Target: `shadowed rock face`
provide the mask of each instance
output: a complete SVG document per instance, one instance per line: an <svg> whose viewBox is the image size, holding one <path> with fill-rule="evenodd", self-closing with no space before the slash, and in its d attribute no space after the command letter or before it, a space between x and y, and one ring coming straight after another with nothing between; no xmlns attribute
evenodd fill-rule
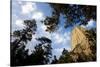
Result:
<svg viewBox="0 0 100 67"><path fill-rule="evenodd" d="M92 33L89 33L89 31L81 27L77 27L73 29L72 34L72 50L70 55L71 55L74 62L87 61L95 61L96 59L96 40L97 39L93 38Z"/></svg>

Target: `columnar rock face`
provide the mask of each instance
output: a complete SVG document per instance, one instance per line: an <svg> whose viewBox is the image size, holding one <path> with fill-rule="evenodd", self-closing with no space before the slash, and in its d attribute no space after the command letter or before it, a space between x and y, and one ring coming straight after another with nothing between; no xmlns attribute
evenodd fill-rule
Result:
<svg viewBox="0 0 100 67"><path fill-rule="evenodd" d="M76 27L72 32L72 50L79 44L84 41L86 41L85 31L87 31L81 27Z"/></svg>
<svg viewBox="0 0 100 67"><path fill-rule="evenodd" d="M96 41L95 41L95 44L94 43L93 40L95 40L92 36L91 33L89 33L87 30L81 27L77 27L73 29L73 31L72 31L72 39L71 40L72 40L72 52L71 52L71 55L73 60L75 62L75 61L77 62L77 61L93 61L93 60L96 60L96 52L95 52L96 51L96 48L95 47L96 47ZM91 39L91 40L90 39ZM95 47L94 46L95 46ZM93 52L94 52L94 53Z"/></svg>

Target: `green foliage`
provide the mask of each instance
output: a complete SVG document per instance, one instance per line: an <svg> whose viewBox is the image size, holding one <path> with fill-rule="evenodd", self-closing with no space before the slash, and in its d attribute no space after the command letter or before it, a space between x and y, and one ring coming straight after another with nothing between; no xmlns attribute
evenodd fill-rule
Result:
<svg viewBox="0 0 100 67"><path fill-rule="evenodd" d="M35 46L35 50L33 51L32 55L36 57L33 57L35 60L33 60L36 65L41 64L48 64L50 61L50 59L52 55L52 49L51 44L51 40L45 37L40 37L42 38L37 38L37 40L41 42L41 43ZM38 59L36 59L36 58L37 58ZM37 62L36 63L36 61L37 61Z"/></svg>
<svg viewBox="0 0 100 67"><path fill-rule="evenodd" d="M27 43L28 40L29 42L32 38L32 35L33 31L37 31L36 30L37 25L36 27L36 21L34 20L25 20L24 23L26 25L25 29L21 30L17 30L13 32L13 34L11 38L12 38L13 42L11 42L11 66L22 65L23 65L24 61L23 59L26 59L24 58L28 56L28 50L25 50L25 46ZM29 23L29 24L28 25L28 23ZM33 24L34 24L34 25L33 26ZM32 29L33 29L33 30L32 31ZM14 40L13 41L13 39L14 39Z"/></svg>
<svg viewBox="0 0 100 67"><path fill-rule="evenodd" d="M52 16L48 17L45 17L47 18L43 21L42 21L47 27L46 31L53 32L57 29L58 29L58 24L62 23L60 21L61 14L62 16L63 14L63 18L67 21L64 22L64 27L66 28L72 26L73 26L78 23L80 23L80 25L86 25L87 24L87 20L88 22L91 18L95 20L96 20L96 7L95 6L83 5L78 5L70 4L72 5L67 4L63 4L49 3L49 4L52 9Z"/></svg>
<svg viewBox="0 0 100 67"><path fill-rule="evenodd" d="M37 65L48 64L50 61L51 55L52 57L52 53L51 49L52 49L50 44L45 45L43 44L39 44L34 47L34 51L32 53L29 57L28 62L29 60L28 64L29 62L29 65Z"/></svg>
<svg viewBox="0 0 100 67"><path fill-rule="evenodd" d="M44 44L45 43L51 43L51 40L45 37L40 37L42 38L36 38L36 40L40 41Z"/></svg>
<svg viewBox="0 0 100 67"><path fill-rule="evenodd" d="M62 52L62 54L59 59L58 62L59 63L67 63L72 62L72 57L70 56L70 52L67 52L69 51L64 48Z"/></svg>
<svg viewBox="0 0 100 67"><path fill-rule="evenodd" d="M52 41L49 39L45 37L36 38L37 41L39 41L39 44L36 44L34 48L33 49L35 50L33 50L31 55L28 55L29 49L25 50L25 48L27 44L27 42L32 40L32 35L33 37L37 29L36 21L34 20L26 20L24 21L25 27L25 28L21 30L18 30L14 31L11 37L11 50L10 48L11 54L11 66L18 66L31 65L35 65L50 64L63 63L76 62L74 61L73 60L73 59L71 55L78 55L77 63L78 62L88 61L88 59L91 59L91 55L87 57L83 54L85 53L79 54L74 54L74 52L69 52L64 48L62 52L62 54L58 60L54 54L54 59L50 62L51 57L52 59L52 49L51 45ZM47 27L46 31L53 32L58 29L58 25L62 22L58 21L60 20L60 16L63 15L63 16L66 21L65 23L64 21L64 27L66 28L70 26L73 26L78 23L76 22L81 22L80 25L84 24L86 25L87 23L86 22L92 18L92 19L96 20L96 8L95 6L81 5L73 5L57 4L53 4L49 3L49 4L53 10L52 15L51 17L46 17L46 19L41 23L44 23ZM90 42L89 42L90 44L92 40L92 44L90 48L91 48L92 52L94 55L92 57L93 60L96 60L96 31L93 29L90 30L86 32L90 33L92 34L86 34Z"/></svg>
<svg viewBox="0 0 100 67"><path fill-rule="evenodd" d="M34 20L25 20L24 22L26 26L25 25L25 29L19 30L14 31L11 37L13 41L11 41L11 66L18 66L31 65L46 64L48 64L50 61L51 55L52 57L52 52L51 43L52 43L50 39L46 38L47 37L36 38L36 40L40 41L40 43L36 45L33 49L34 49L31 55L28 55L29 50L27 49L26 51L25 48L26 46L28 41L31 41L32 37L32 35L33 37L37 28L36 21Z"/></svg>

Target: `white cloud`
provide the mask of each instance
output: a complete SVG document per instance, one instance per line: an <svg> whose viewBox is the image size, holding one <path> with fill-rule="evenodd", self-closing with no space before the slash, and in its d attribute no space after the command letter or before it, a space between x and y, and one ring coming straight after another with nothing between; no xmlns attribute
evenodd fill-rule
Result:
<svg viewBox="0 0 100 67"><path fill-rule="evenodd" d="M90 19L87 23L89 24L85 25L81 25L81 27L88 29L90 29L96 27L96 21L95 21L92 19Z"/></svg>
<svg viewBox="0 0 100 67"><path fill-rule="evenodd" d="M56 55L58 59L62 53L63 49L64 48L57 48L53 50L53 55Z"/></svg>
<svg viewBox="0 0 100 67"><path fill-rule="evenodd" d="M42 12L38 11L36 12L34 12L32 18L37 20L38 21L45 19L44 18L44 16Z"/></svg>
<svg viewBox="0 0 100 67"><path fill-rule="evenodd" d="M24 25L22 20L20 19L18 19L18 21L17 19L15 23L18 27L22 27L22 28L26 25Z"/></svg>
<svg viewBox="0 0 100 67"><path fill-rule="evenodd" d="M23 3L19 1L19 4L21 4L22 13L22 14L26 15L24 14L30 14L31 12L32 16L32 19L37 19L35 20L39 21L44 19L44 15L42 11L41 13L41 11L36 8L38 8L36 4L37 3L30 2L26 2L26 4L22 4Z"/></svg>
<svg viewBox="0 0 100 67"><path fill-rule="evenodd" d="M86 26L86 27L90 28L94 27L94 25L96 22L92 19L91 19Z"/></svg>
<svg viewBox="0 0 100 67"><path fill-rule="evenodd" d="M21 6L22 10L22 14L29 14L31 12L36 10L37 8L35 3L29 2L25 2L27 3Z"/></svg>
<svg viewBox="0 0 100 67"><path fill-rule="evenodd" d="M38 25L37 30L38 37L39 36L41 36L39 37L44 36L48 38L51 39L51 34L50 33L45 31L46 30L46 26L43 24L39 22L37 22L37 27Z"/></svg>
<svg viewBox="0 0 100 67"><path fill-rule="evenodd" d="M68 41L69 43L70 37L70 33L68 32L64 32L66 33L54 33L53 32L52 37L54 41L54 43L59 44L63 44L61 45L67 44Z"/></svg>
<svg viewBox="0 0 100 67"><path fill-rule="evenodd" d="M64 39L63 38L59 33L55 33L53 34L55 42L55 43L59 43L58 44L63 42Z"/></svg>
<svg viewBox="0 0 100 67"><path fill-rule="evenodd" d="M46 26L43 24L41 24L41 28L44 32L46 30Z"/></svg>

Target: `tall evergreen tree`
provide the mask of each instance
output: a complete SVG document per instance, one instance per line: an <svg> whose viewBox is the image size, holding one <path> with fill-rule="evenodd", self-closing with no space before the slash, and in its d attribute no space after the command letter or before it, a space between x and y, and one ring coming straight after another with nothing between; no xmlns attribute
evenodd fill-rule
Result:
<svg viewBox="0 0 100 67"><path fill-rule="evenodd" d="M51 40L45 37L37 38L35 39L41 42L38 44L33 48L34 50L31 55L28 55L28 50L25 50L25 49L27 42L27 41L31 41L32 37L33 34L34 36L37 26L36 25L36 21L34 20L25 20L24 23L26 25L25 29L21 30L18 30L14 31L12 36L11 37L11 41L12 39L11 44L11 66L17 66L21 65L19 66L26 65L32 65L36 64L34 65L39 64L48 64L50 61L50 59L52 55Z"/></svg>
<svg viewBox="0 0 100 67"><path fill-rule="evenodd" d="M35 20L25 20L24 22L25 26L26 24L25 29L21 30L18 30L14 31L11 37L11 66L23 65L23 62L25 61L23 61L25 58L27 54L26 55L23 53L27 53L29 51L25 50L25 46L27 43L27 41L31 41L33 33L35 33L37 27L36 22Z"/></svg>
<svg viewBox="0 0 100 67"><path fill-rule="evenodd" d="M30 65L39 65L46 64L50 63L50 60L52 56L52 49L51 44L51 40L45 37L40 37L42 38L37 38L38 42L39 41L41 42L35 46L33 51L31 55L29 56L27 60L28 60L27 64Z"/></svg>

